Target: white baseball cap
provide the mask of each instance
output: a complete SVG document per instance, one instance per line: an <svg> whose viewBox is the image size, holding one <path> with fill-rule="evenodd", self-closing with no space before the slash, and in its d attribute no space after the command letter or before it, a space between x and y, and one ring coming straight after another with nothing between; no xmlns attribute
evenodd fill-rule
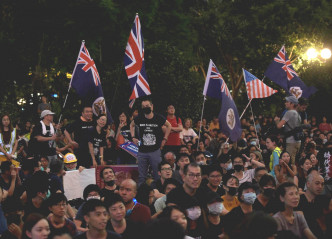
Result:
<svg viewBox="0 0 332 239"><path fill-rule="evenodd" d="M43 111L42 112L40 118L42 119L47 115L53 115L56 113L49 111L51 110L45 110Z"/></svg>

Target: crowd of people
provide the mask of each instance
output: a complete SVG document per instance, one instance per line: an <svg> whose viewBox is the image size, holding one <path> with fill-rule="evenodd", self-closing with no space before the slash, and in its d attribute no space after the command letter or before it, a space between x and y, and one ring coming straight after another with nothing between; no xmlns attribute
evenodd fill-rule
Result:
<svg viewBox="0 0 332 239"><path fill-rule="evenodd" d="M217 117L213 118L210 123L204 118L194 123L190 118L182 119L176 115L174 104L167 105L166 115L157 113L150 98L143 99L138 108L130 114L124 111L119 113L117 121L109 125L107 116L102 114L94 118L92 106L83 106L80 117L72 120L63 119L58 125L54 121L54 114L45 96L38 108L39 122L14 122L8 114L2 114L0 126L0 159L1 163L0 190L0 238L52 238L56 239L85 238L145 238L172 239L195 238L199 239L238 238L332 238L332 126L326 117L318 119L314 116L308 117L306 111L307 101L290 96L285 99L285 110L276 117L260 115L256 118L241 118L242 136L235 142L230 141L222 130ZM103 188L93 183L84 188L82 199L68 200L64 189L63 178L66 172L76 170L80 172L93 167L102 167L99 177L103 182ZM117 182L113 165L137 165L138 181L130 178ZM131 142L138 146L137 155L129 154L119 146L127 142Z"/></svg>

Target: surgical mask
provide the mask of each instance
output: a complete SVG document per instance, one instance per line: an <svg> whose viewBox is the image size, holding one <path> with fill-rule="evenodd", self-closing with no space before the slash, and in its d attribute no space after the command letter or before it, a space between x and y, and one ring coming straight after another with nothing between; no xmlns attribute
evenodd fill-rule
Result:
<svg viewBox="0 0 332 239"><path fill-rule="evenodd" d="M196 163L199 165L205 165L207 164L203 161L200 161Z"/></svg>
<svg viewBox="0 0 332 239"><path fill-rule="evenodd" d="M323 139L323 143L324 145L327 141L327 139Z"/></svg>
<svg viewBox="0 0 332 239"><path fill-rule="evenodd" d="M244 167L243 165L234 165L234 170L238 172L241 171L243 171Z"/></svg>
<svg viewBox="0 0 332 239"><path fill-rule="evenodd" d="M210 214L217 215L221 214L221 213L223 209L223 205L220 201L219 203L214 203L210 205L207 206Z"/></svg>
<svg viewBox="0 0 332 239"><path fill-rule="evenodd" d="M233 166L232 163L229 163L226 168L227 171L231 170Z"/></svg>
<svg viewBox="0 0 332 239"><path fill-rule="evenodd" d="M144 107L146 108L142 108L142 112L146 115L150 114L152 112L151 107Z"/></svg>
<svg viewBox="0 0 332 239"><path fill-rule="evenodd" d="M250 144L256 146L256 141L251 141Z"/></svg>
<svg viewBox="0 0 332 239"><path fill-rule="evenodd" d="M107 182L104 183L108 186L112 186L110 187L114 186L115 182L115 180L111 180Z"/></svg>
<svg viewBox="0 0 332 239"><path fill-rule="evenodd" d="M228 194L232 195L230 196L235 196L237 192L238 189L235 187L228 187Z"/></svg>
<svg viewBox="0 0 332 239"><path fill-rule="evenodd" d="M193 221L198 219L201 215L201 209L197 207L195 207L187 209L188 218L192 220Z"/></svg>
<svg viewBox="0 0 332 239"><path fill-rule="evenodd" d="M100 196L89 196L91 197L87 197L87 201L92 200L90 199L95 199L100 200Z"/></svg>
<svg viewBox="0 0 332 239"><path fill-rule="evenodd" d="M265 188L263 192L264 196L265 196L269 198L273 197L275 193L275 189L271 188L266 188L266 190Z"/></svg>
<svg viewBox="0 0 332 239"><path fill-rule="evenodd" d="M252 204L250 205L254 204L254 203L256 199L256 193L252 192L250 193L245 193L244 196L244 202L248 204Z"/></svg>

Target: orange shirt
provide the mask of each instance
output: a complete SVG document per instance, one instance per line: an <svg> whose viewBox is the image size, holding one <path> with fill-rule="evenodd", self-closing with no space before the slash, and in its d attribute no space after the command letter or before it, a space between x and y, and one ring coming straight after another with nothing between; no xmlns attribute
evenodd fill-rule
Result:
<svg viewBox="0 0 332 239"><path fill-rule="evenodd" d="M239 200L238 200L237 196L234 197L232 201L230 201L226 200L226 195L225 195L221 197L223 200L223 204L225 209L229 211L230 211L234 208L239 206L240 204Z"/></svg>

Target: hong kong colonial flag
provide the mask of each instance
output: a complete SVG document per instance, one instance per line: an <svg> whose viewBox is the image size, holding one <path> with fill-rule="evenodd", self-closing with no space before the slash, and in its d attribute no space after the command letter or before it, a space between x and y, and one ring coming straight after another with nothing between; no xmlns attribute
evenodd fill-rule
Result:
<svg viewBox="0 0 332 239"><path fill-rule="evenodd" d="M255 76L253 75L249 72L244 69L241 70L243 70L243 74L246 85L247 93L249 99L258 98L265 98L270 96L278 92L265 84Z"/></svg>
<svg viewBox="0 0 332 239"><path fill-rule="evenodd" d="M265 75L288 92L293 95L297 98L303 97L305 98L309 98L309 96L318 90L314 87L307 87L295 71L292 65L290 60L289 60L284 46L283 45L278 54L274 59L267 69Z"/></svg>
<svg viewBox="0 0 332 239"><path fill-rule="evenodd" d="M136 14L132 29L130 33L128 41L125 52L124 61L125 69L132 89L132 93L129 99L131 103L137 98L152 94L148 83L146 74L145 70L144 55L144 42L142 33L141 26L138 14Z"/></svg>
<svg viewBox="0 0 332 239"><path fill-rule="evenodd" d="M208 71L203 92L203 96L207 96L221 100L222 104L220 112L218 117L222 132L234 142L240 138L242 130L240 124L239 115L234 101L223 78L215 65L211 59L210 61Z"/></svg>
<svg viewBox="0 0 332 239"><path fill-rule="evenodd" d="M113 122L109 111L106 106L105 98L104 97L102 88L99 74L96 67L95 63L91 57L85 45L85 43L83 40L78 57L72 76L71 83L71 87L73 87L81 99L85 104L91 105L93 112L96 116L103 114L107 115L108 122Z"/></svg>

